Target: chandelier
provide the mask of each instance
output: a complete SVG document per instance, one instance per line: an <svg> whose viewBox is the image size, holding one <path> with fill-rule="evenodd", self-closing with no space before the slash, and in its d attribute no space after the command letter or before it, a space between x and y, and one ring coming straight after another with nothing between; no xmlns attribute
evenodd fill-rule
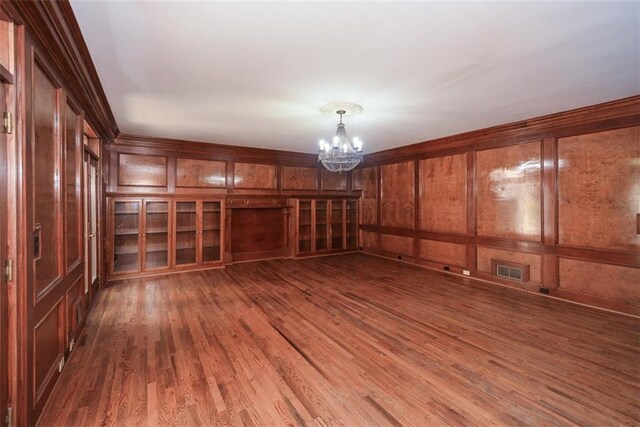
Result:
<svg viewBox="0 0 640 427"><path fill-rule="evenodd" d="M336 134L333 139L331 145L321 138L319 144L319 154L318 159L328 171L337 172L348 171L353 169L362 162L363 157L362 150L362 141L355 136L352 141L347 135L342 117L346 112L343 108L335 112L340 116L340 120L337 126Z"/></svg>

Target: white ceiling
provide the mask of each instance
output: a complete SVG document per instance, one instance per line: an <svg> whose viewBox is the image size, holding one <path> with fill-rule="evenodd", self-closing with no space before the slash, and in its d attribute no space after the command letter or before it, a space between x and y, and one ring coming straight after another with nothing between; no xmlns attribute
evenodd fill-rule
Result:
<svg viewBox="0 0 640 427"><path fill-rule="evenodd" d="M366 153L611 100L640 93L640 2L350 2L90 1L72 0L72 4L121 132L314 153L319 138L333 136L337 117L321 115L319 108L327 103L341 101L355 102L365 107L361 115L345 120L348 134L364 139Z"/></svg>

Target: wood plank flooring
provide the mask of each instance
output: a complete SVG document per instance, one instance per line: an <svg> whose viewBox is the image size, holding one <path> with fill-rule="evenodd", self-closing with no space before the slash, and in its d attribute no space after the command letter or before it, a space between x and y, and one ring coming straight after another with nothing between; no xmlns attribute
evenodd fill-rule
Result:
<svg viewBox="0 0 640 427"><path fill-rule="evenodd" d="M39 424L61 426L128 425L349 426L398 425L640 425L640 319L600 311L548 298L441 274L405 264L360 253L300 260L273 260L233 265L223 269L125 281L104 290Z"/></svg>

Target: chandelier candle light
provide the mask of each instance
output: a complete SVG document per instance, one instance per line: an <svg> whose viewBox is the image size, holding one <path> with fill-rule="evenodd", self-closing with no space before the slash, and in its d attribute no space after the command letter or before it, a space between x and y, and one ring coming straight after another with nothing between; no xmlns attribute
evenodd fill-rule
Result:
<svg viewBox="0 0 640 427"><path fill-rule="evenodd" d="M319 154L318 159L328 171L337 172L348 171L353 169L362 162L363 157L362 150L362 141L355 136L352 141L347 135L342 117L346 112L344 109L340 109L335 112L340 116L340 120L337 126L336 134L333 139L331 145L322 139L319 142Z"/></svg>

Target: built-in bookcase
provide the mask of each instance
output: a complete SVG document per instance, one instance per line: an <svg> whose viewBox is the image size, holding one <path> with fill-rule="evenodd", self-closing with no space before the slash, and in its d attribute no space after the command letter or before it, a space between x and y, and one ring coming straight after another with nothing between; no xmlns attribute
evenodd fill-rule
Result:
<svg viewBox="0 0 640 427"><path fill-rule="evenodd" d="M115 198L110 201L110 227L112 238L110 246L110 274L114 276L165 270L176 268L188 268L219 264L222 262L224 211L222 200L176 200L169 198L140 199L126 198Z"/></svg>
<svg viewBox="0 0 640 427"><path fill-rule="evenodd" d="M303 256L357 249L357 201L353 199L298 199L295 204L296 208L296 223L297 235L296 256Z"/></svg>

